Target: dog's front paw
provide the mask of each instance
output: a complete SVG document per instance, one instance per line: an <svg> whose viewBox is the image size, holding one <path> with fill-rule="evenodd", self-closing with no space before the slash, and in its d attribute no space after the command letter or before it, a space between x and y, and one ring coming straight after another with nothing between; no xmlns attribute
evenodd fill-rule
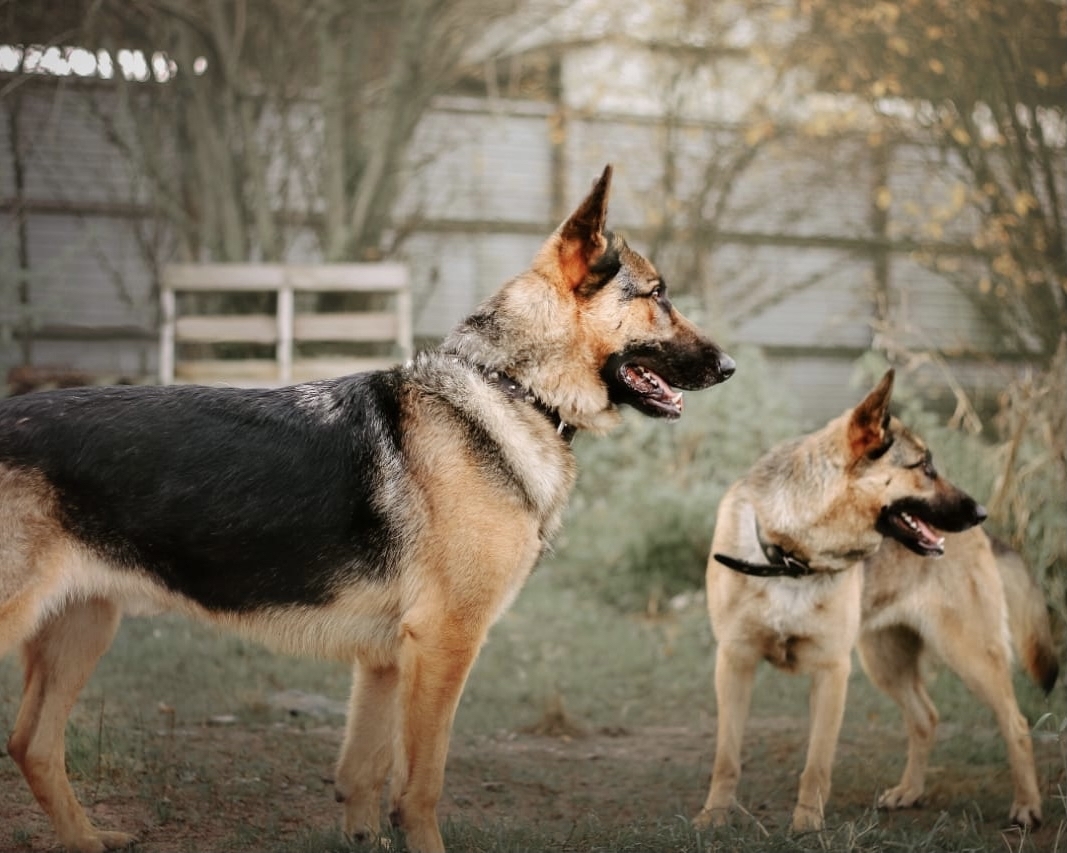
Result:
<svg viewBox="0 0 1067 853"><path fill-rule="evenodd" d="M692 820L693 827L698 830L705 830L714 827L719 827L724 826L727 822L731 811L727 808L712 808L704 807Z"/></svg>
<svg viewBox="0 0 1067 853"><path fill-rule="evenodd" d="M376 798L365 795L347 795L338 788L335 792L335 799L343 805L342 831L345 837L360 842L377 839L380 834L380 809Z"/></svg>
<svg viewBox="0 0 1067 853"><path fill-rule="evenodd" d="M1017 801L1012 804L1009 817L1012 824L1027 829L1036 829L1041 825L1042 821L1041 807L1039 803L1035 804L1029 803L1021 803Z"/></svg>
<svg viewBox="0 0 1067 853"><path fill-rule="evenodd" d="M120 850L131 846L137 842L136 836L126 833L114 831L101 831L93 829L90 834L72 838L61 838L61 847L73 853L103 853L108 850Z"/></svg>
<svg viewBox="0 0 1067 853"><path fill-rule="evenodd" d="M878 799L878 807L892 810L916 807L920 805L922 800L923 790L922 786L914 786L902 782L898 785L883 792Z"/></svg>
<svg viewBox="0 0 1067 853"><path fill-rule="evenodd" d="M822 809L815 807L802 805L798 804L794 810L791 828L793 832L809 832L821 830L824 824Z"/></svg>
<svg viewBox="0 0 1067 853"><path fill-rule="evenodd" d="M115 831L99 831L98 835L106 850L120 850L134 845L137 841L137 837L131 834Z"/></svg>

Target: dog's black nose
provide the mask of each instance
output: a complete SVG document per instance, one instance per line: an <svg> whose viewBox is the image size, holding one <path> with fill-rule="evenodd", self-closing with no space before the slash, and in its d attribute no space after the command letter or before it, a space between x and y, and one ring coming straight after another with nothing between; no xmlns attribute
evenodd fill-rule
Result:
<svg viewBox="0 0 1067 853"><path fill-rule="evenodd" d="M987 511L984 506L976 503L973 513L975 520L975 524L980 524L987 519L988 515Z"/></svg>
<svg viewBox="0 0 1067 853"><path fill-rule="evenodd" d="M736 364L732 358L723 352L718 358L717 371L720 377L720 381L724 381L729 378L734 374L736 368Z"/></svg>

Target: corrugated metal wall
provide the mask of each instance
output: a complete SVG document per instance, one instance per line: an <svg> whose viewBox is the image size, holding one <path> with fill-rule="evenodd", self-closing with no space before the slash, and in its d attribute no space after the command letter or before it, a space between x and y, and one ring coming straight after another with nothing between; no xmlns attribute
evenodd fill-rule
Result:
<svg viewBox="0 0 1067 853"><path fill-rule="evenodd" d="M917 342L979 345L988 332L951 285L901 252L891 253L883 282L877 279L872 216L872 154L863 141L843 139L807 144L783 138L767 145L754 165L739 176L731 196L730 215L697 251L669 233L656 260L677 293L700 295L702 321L725 342L762 344L815 421L854 403L858 392L848 384L855 359L874 339L877 296L884 291L890 318ZM690 202L710 146L726 138L724 129L693 125L667 136L665 127L647 119L569 116L563 134L555 133L550 105L450 99L424 118L412 159L412 177L397 205L397 217L416 215L424 225L402 244L401 255L411 266L415 290L415 334L426 339L442 335L477 302L524 268L561 212L552 187L560 186L567 209L578 201L607 161L617 165L609 223L644 251L678 208ZM139 189L124 161L101 134L83 91L34 84L19 87L30 304L19 304L17 205L7 101L0 107L0 371L22 361L23 349L11 333L28 319L38 331L31 349L32 363L73 366L103 374L146 375L156 370L156 304L153 273L142 250L146 240L158 252L166 235L138 212ZM954 192L950 173L920 148L899 148L890 159L890 186L894 199L888 236L912 237L908 213ZM663 191L663 155L668 143L676 162L675 193L669 200ZM293 260L313 259L317 253L310 233L292 240ZM966 240L966 219L944 239ZM94 109L108 109L103 89L95 89ZM678 217L680 230L701 225Z"/></svg>

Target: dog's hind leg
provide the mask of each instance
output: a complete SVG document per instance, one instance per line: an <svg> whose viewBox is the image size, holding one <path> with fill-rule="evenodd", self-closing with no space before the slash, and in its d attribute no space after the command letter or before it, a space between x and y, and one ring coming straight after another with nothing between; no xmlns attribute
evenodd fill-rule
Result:
<svg viewBox="0 0 1067 853"><path fill-rule="evenodd" d="M941 630L930 644L973 693L993 710L1005 744L1014 786L1014 796L1009 815L1012 823L1026 828L1039 826L1042 819L1041 797L1038 785L1029 724L1019 709L1012 681L1011 660L1007 638L996 632L984 631L984 625L996 624L994 611L983 615L980 611L954 610L942 614L945 623L962 612L966 614L965 624L956 631Z"/></svg>
<svg viewBox="0 0 1067 853"><path fill-rule="evenodd" d="M725 644L720 644L716 653L715 686L718 719L716 749L709 791L704 806L692 822L698 830L725 824L732 806L741 771L741 750L744 731L749 711L756 668L759 661L748 656L738 656L732 653Z"/></svg>
<svg viewBox="0 0 1067 853"><path fill-rule="evenodd" d="M913 807L920 803L924 792L926 770L939 719L937 711L923 683L920 662L925 645L922 636L904 625L862 632L857 645L861 664L874 685L888 695L899 706L904 719L908 740L906 765L899 783L881 793L877 804L882 808L897 809Z"/></svg>
<svg viewBox="0 0 1067 853"><path fill-rule="evenodd" d="M344 741L336 770L335 794L338 801L344 803L343 829L347 836L358 838L377 835L380 829L381 792L392 764L397 721L397 695L399 672L397 664L379 665L364 663L355 665Z"/></svg>
<svg viewBox="0 0 1067 853"><path fill-rule="evenodd" d="M793 814L792 827L796 832L822 829L824 809L830 795L833 761L844 714L850 668L849 658L842 662L821 666L813 671L810 698L810 711L811 725L807 758L800 780L797 803Z"/></svg>
<svg viewBox="0 0 1067 853"><path fill-rule="evenodd" d="M71 603L48 619L24 645L25 682L22 701L7 750L20 768L37 800L52 822L61 845L68 850L89 853L129 846L135 838L124 833L99 831L92 825L72 790L65 768L65 725L76 698L102 655L110 645L120 620L120 611L111 601L96 598Z"/></svg>

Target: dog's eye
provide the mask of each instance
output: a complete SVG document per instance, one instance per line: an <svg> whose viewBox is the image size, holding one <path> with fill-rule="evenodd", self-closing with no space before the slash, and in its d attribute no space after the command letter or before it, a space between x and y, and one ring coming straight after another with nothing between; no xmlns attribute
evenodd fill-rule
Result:
<svg viewBox="0 0 1067 853"><path fill-rule="evenodd" d="M661 301L666 295L666 285L661 283L656 285L648 295L650 298L656 301Z"/></svg>
<svg viewBox="0 0 1067 853"><path fill-rule="evenodd" d="M936 469L929 458L925 458L905 467L915 470L920 468L924 474L931 479L936 479L938 475Z"/></svg>

